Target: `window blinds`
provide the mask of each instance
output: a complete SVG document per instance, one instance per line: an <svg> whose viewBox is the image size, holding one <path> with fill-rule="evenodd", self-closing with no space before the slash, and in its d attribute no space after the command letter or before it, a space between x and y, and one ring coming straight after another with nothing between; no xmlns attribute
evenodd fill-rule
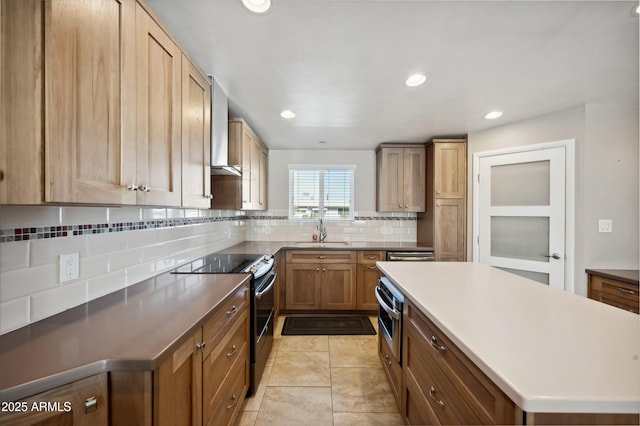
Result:
<svg viewBox="0 0 640 426"><path fill-rule="evenodd" d="M289 219L314 220L320 219L333 220L352 220L354 215L353 201L354 195L354 168L310 168L309 166L296 168L290 166L289 173Z"/></svg>

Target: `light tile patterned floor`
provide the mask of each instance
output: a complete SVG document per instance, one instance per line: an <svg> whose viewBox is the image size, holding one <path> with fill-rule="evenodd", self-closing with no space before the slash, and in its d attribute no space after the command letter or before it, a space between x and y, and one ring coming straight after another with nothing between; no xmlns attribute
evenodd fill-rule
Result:
<svg viewBox="0 0 640 426"><path fill-rule="evenodd" d="M377 352L377 336L281 336L280 332L284 321L282 316L276 324L273 349L256 395L246 399L236 426L294 425L317 426L380 425L390 426L403 424ZM371 317L372 323L377 330L377 318Z"/></svg>

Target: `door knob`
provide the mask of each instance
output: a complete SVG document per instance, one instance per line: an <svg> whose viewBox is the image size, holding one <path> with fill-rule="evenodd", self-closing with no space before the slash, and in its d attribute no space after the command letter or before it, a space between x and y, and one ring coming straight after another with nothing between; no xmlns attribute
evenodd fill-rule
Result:
<svg viewBox="0 0 640 426"><path fill-rule="evenodd" d="M556 260L558 260L562 257L557 253L554 253L550 255L545 255L544 257L548 258L552 258Z"/></svg>

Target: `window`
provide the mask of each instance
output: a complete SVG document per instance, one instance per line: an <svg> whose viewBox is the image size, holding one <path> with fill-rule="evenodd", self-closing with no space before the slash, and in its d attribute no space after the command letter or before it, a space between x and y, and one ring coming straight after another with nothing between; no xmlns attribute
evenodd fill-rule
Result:
<svg viewBox="0 0 640 426"><path fill-rule="evenodd" d="M354 174L355 166L339 165L341 166L289 165L289 219L310 220L324 219L329 220L352 220L354 216Z"/></svg>

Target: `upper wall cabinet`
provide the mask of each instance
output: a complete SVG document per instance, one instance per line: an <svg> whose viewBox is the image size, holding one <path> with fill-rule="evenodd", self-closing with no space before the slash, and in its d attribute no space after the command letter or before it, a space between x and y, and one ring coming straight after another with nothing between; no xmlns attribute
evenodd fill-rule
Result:
<svg viewBox="0 0 640 426"><path fill-rule="evenodd" d="M204 208L209 208L212 196L211 191L210 169L211 161L210 151L211 121L211 84L207 77L203 76L191 62L183 54L182 61L182 203L183 207Z"/></svg>
<svg viewBox="0 0 640 426"><path fill-rule="evenodd" d="M268 148L243 119L231 119L229 123L229 165L241 167L242 177L218 175L212 176L212 185L213 199L211 205L213 209L262 210L267 210Z"/></svg>
<svg viewBox="0 0 640 426"><path fill-rule="evenodd" d="M183 57L181 49L148 12L134 0L2 0L0 67L0 204L41 204L46 203L125 204L208 207L209 184L208 172L208 142L211 94L208 79ZM183 202L183 141L185 145L186 195ZM191 111L184 122L187 129L182 128L185 109ZM201 197L197 204L192 197L195 193ZM192 115L195 105L199 105L199 112ZM199 170L195 172L194 162L199 162Z"/></svg>
<svg viewBox="0 0 640 426"><path fill-rule="evenodd" d="M0 203L39 204L43 202L132 204L136 202L135 192L127 190L127 185L135 180L135 50L132 43L135 38L135 0L99 0L88 2L73 0L2 0L2 88L2 138L0 142L3 152L0 167Z"/></svg>
<svg viewBox="0 0 640 426"><path fill-rule="evenodd" d="M181 206L181 189L181 73L182 53L178 47L163 30L147 13L141 6L137 4L136 17L136 47L137 129L136 133L137 153L136 182L139 196L138 203L148 205L158 205Z"/></svg>
<svg viewBox="0 0 640 426"><path fill-rule="evenodd" d="M376 183L377 188L376 199L376 211L381 212L422 212L425 208L425 195L426 153L424 145L402 144L382 144L376 150L376 160L377 164Z"/></svg>

